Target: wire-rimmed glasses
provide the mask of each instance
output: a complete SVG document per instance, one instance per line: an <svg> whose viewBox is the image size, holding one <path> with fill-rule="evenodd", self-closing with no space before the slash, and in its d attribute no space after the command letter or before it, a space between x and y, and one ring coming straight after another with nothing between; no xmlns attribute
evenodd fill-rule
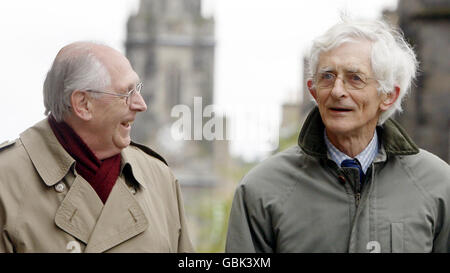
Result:
<svg viewBox="0 0 450 273"><path fill-rule="evenodd" d="M369 80L375 78L368 77L361 73L355 72L346 72L343 76L343 81L344 85L347 90L358 90L362 89L367 85ZM319 72L316 80L316 84L318 88L322 89L326 89L333 88L335 84L335 82L338 77L335 73L329 72Z"/></svg>
<svg viewBox="0 0 450 273"><path fill-rule="evenodd" d="M114 96L121 97L125 98L127 106L131 104L131 97L132 97L134 93L140 94L141 90L143 86L143 82L139 82L133 89L129 91L125 94L115 93L116 92L103 91L88 89L90 90L84 90L87 92L97 93L113 95Z"/></svg>

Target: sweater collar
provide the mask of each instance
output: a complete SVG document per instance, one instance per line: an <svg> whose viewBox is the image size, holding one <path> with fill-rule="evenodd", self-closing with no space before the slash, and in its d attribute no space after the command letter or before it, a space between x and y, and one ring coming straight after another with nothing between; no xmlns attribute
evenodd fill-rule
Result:
<svg viewBox="0 0 450 273"><path fill-rule="evenodd" d="M298 140L298 144L306 154L316 157L327 158L327 148L323 136L323 132L325 128L319 112L318 107L315 107L308 115L301 130ZM395 121L393 119L389 119L381 126L377 126L377 131L386 154L395 156L402 155L409 155L416 154L420 151L417 146L406 133L404 129Z"/></svg>

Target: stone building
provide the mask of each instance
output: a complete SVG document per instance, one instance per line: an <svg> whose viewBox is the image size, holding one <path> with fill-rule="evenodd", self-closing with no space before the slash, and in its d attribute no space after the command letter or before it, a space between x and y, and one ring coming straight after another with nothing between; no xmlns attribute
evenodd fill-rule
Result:
<svg viewBox="0 0 450 273"><path fill-rule="evenodd" d="M197 251L212 251L217 241L210 238L218 235L217 228L224 219L217 216L223 214L221 202L224 190L232 184L224 174L228 169L232 162L229 152L228 140L213 140L205 138L203 129L212 119L204 111L214 103L215 24L214 19L202 16L202 0L141 0L138 12L130 17L127 24L126 55L144 83L141 93L148 106L147 111L138 115L132 130L132 138L136 141L148 145L164 157L181 185L190 234ZM186 134L174 132L173 126L186 118L190 123L190 128L181 127ZM179 113L175 111L179 106L188 112ZM226 124L226 117L214 117L222 119L222 124ZM213 116L218 113L213 111Z"/></svg>
<svg viewBox="0 0 450 273"><path fill-rule="evenodd" d="M152 147L166 158L184 185L214 184L215 180L211 175L211 171L214 167L214 142L198 139L194 140L195 134L194 129L198 131L208 119L202 118L203 108L213 103L215 37L214 39L214 18L204 18L201 11L201 0L141 0L138 13L129 18L127 28L126 54L136 71L140 76L144 83L142 94L148 106L148 110L137 117L132 134L133 139L148 145ZM173 137L172 126L183 115L171 116L175 105L186 105L189 109L191 114L188 118L191 122L191 140L178 140ZM194 100L200 101L201 105L194 109ZM194 124L194 114L201 125Z"/></svg>
<svg viewBox="0 0 450 273"><path fill-rule="evenodd" d="M416 143L421 147L437 155L445 161L450 163L450 45L450 0L419 0L411 1L399 0L397 9L398 23L409 42L413 45L418 57L420 64L419 76L404 104L404 112L396 117L402 124Z"/></svg>

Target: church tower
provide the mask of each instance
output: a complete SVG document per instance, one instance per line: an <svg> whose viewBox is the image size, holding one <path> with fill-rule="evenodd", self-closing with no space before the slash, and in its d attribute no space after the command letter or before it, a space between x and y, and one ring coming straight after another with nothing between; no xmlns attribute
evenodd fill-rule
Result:
<svg viewBox="0 0 450 273"><path fill-rule="evenodd" d="M171 111L175 105L187 105L193 113L194 105L194 97L201 97L203 107L213 104L214 64L215 39L214 34L214 19L203 17L201 10L201 0L141 0L138 13L129 18L127 28L126 54L132 65L144 84L142 95L148 107L147 111L138 115L133 128L132 137L137 141L150 146L162 154L173 168L181 167L186 168L186 163L193 159L197 162L203 160L211 162L208 156L213 156L213 143L202 140L195 140L173 141L171 134L171 127L178 118L171 117ZM197 168L212 169L201 164Z"/></svg>

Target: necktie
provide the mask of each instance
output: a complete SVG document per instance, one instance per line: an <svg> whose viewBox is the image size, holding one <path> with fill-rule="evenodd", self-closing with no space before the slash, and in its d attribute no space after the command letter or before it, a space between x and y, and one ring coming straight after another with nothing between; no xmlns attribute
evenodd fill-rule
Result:
<svg viewBox="0 0 450 273"><path fill-rule="evenodd" d="M359 162L355 159L347 159L343 161L342 160L341 167L357 168L359 171L360 183L362 183L364 179L364 173L361 166L360 166Z"/></svg>

